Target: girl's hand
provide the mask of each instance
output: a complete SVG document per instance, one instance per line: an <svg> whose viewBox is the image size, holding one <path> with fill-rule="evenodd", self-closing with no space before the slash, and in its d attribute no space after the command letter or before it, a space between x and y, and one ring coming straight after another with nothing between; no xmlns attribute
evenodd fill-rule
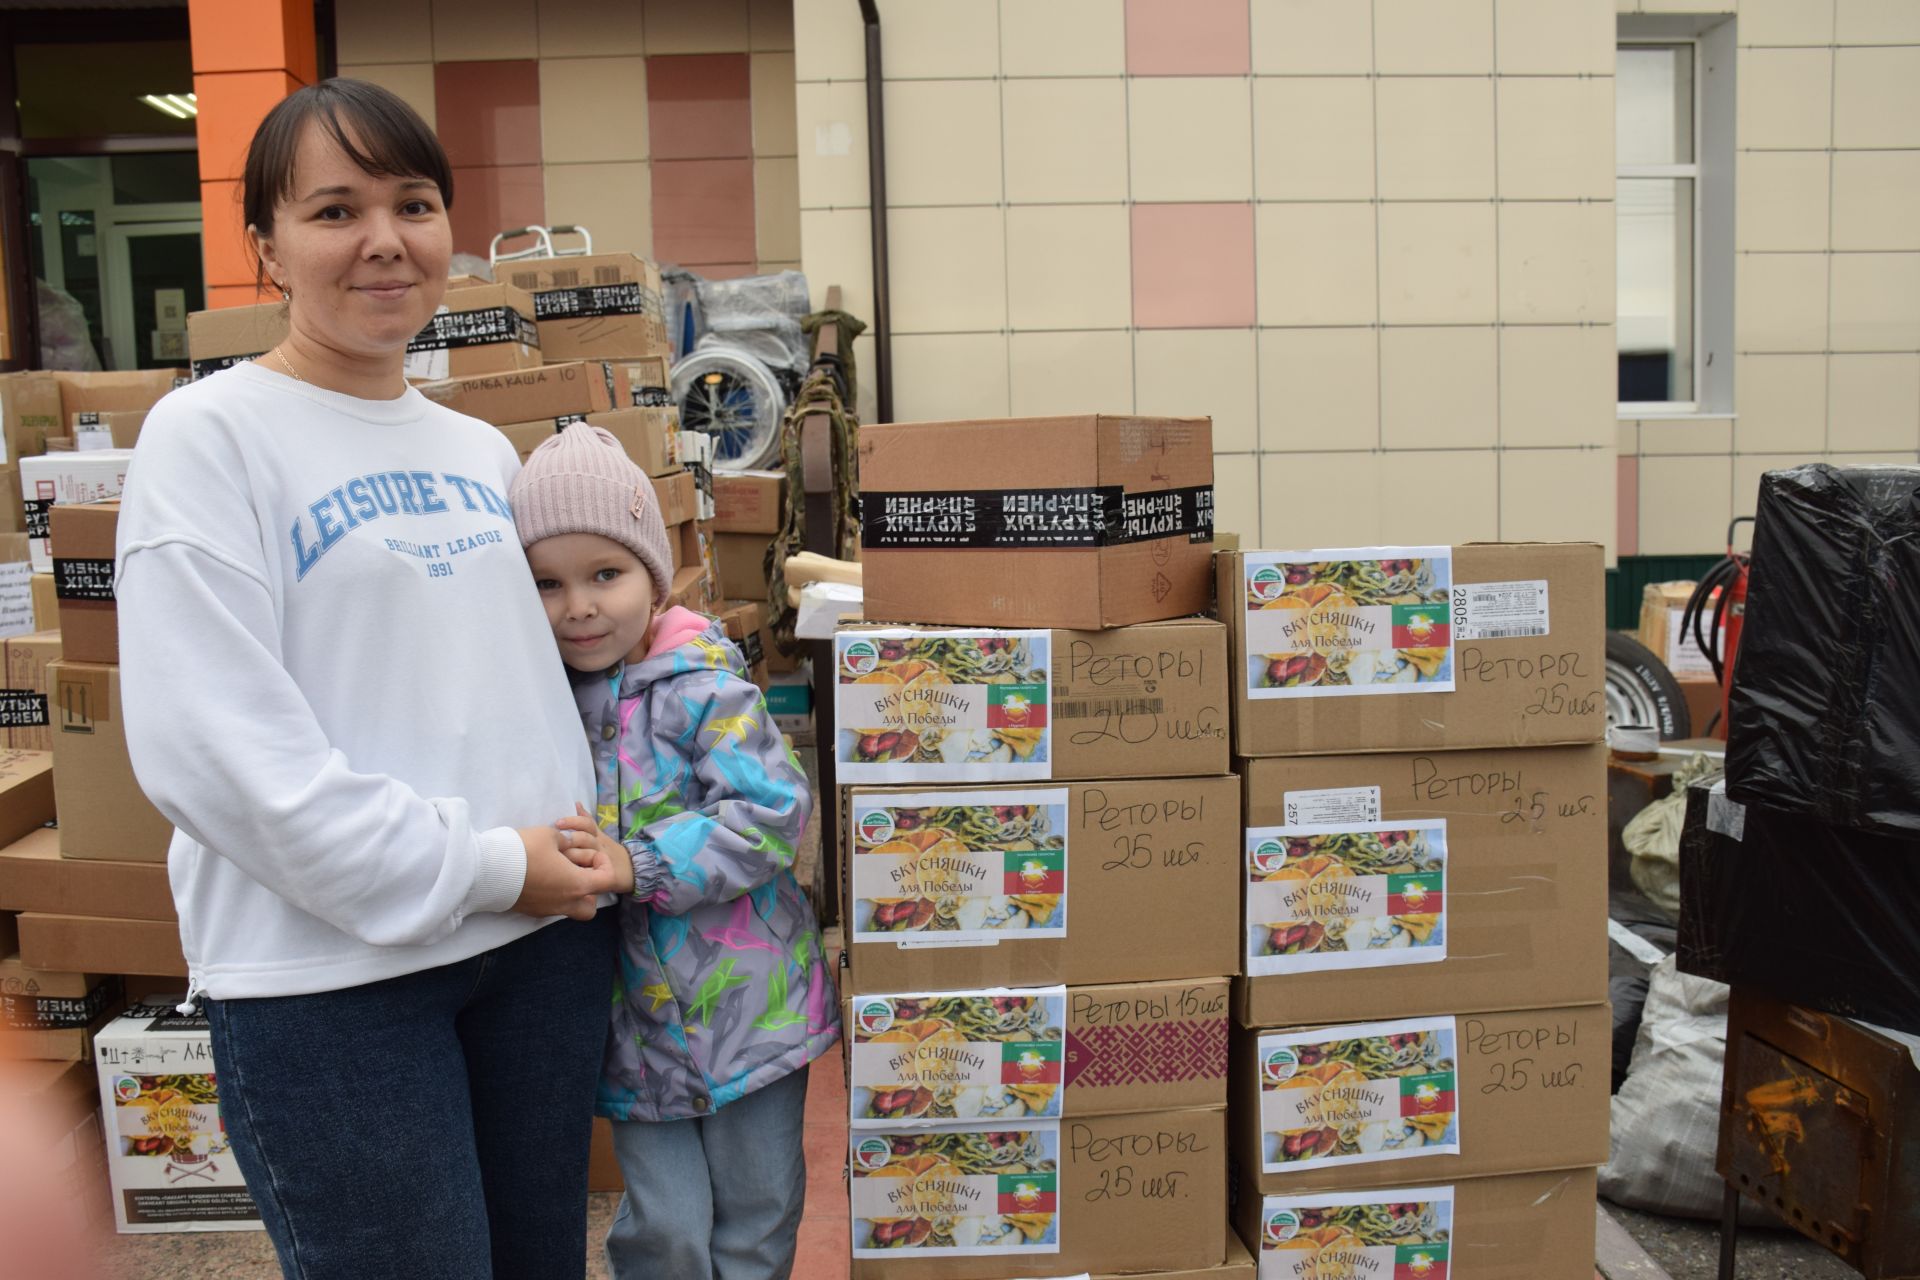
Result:
<svg viewBox="0 0 1920 1280"><path fill-rule="evenodd" d="M583 806L576 804L576 815L561 819L555 824L563 851L581 867L611 875L615 892L625 895L631 893L634 887L632 856L621 843L602 830Z"/></svg>
<svg viewBox="0 0 1920 1280"><path fill-rule="evenodd" d="M553 826L519 829L527 858L526 879L513 911L538 918L562 915L578 920L590 920L595 915L597 894L616 891L614 868L578 864L561 853L560 833ZM631 862L628 858L627 881L631 885Z"/></svg>

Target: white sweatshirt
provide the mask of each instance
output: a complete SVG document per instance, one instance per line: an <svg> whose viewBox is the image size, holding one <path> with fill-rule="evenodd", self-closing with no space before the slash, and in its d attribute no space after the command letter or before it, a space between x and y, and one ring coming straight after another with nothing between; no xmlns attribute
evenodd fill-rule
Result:
<svg viewBox="0 0 1920 1280"><path fill-rule="evenodd" d="M130 468L119 527L118 597L125 724L135 770L144 791L176 827L168 866L193 987L215 998L291 995L351 987L458 961L524 936L544 923L509 911L525 882L525 850L514 828L548 824L595 800L591 759L561 662L504 499L519 461L500 432L410 392L396 401L361 401L243 363L169 394L148 416Z"/></svg>

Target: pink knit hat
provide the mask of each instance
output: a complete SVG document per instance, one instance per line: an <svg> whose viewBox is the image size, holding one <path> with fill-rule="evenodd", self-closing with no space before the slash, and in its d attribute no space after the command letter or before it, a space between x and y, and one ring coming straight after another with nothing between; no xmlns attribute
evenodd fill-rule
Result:
<svg viewBox="0 0 1920 1280"><path fill-rule="evenodd" d="M586 423L574 423L536 447L510 486L509 499L523 548L551 536L573 533L595 533L626 546L647 567L654 581L656 603L665 602L671 593L672 556L653 485L610 432Z"/></svg>

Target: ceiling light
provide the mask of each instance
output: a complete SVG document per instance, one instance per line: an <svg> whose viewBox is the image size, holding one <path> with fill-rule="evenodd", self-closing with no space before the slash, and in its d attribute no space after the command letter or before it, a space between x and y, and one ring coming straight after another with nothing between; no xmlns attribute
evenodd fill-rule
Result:
<svg viewBox="0 0 1920 1280"><path fill-rule="evenodd" d="M197 117L197 99L195 94L143 94L139 100L170 117L179 120L189 120Z"/></svg>

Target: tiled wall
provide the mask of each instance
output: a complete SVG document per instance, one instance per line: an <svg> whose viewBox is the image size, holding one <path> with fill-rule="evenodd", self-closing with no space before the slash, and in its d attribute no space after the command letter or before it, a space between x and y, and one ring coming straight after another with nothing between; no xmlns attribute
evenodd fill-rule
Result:
<svg viewBox="0 0 1920 1280"><path fill-rule="evenodd" d="M721 277L796 266L800 257L794 111L792 0L336 0L339 74L370 79L395 90L436 126L456 171L455 248L483 256L495 231L529 223L579 223L593 230L596 248L628 250Z"/></svg>

